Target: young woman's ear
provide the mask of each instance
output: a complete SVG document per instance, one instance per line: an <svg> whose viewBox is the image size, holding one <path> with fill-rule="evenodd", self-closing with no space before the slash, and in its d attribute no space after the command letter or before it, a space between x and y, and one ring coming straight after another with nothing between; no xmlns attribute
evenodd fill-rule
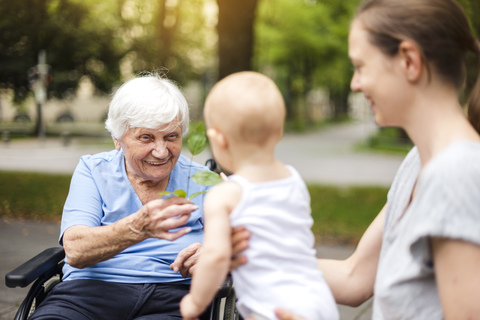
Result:
<svg viewBox="0 0 480 320"><path fill-rule="evenodd" d="M218 147L224 149L228 148L228 142L226 137L223 133L216 129L212 128L209 128L206 133L208 138L212 140Z"/></svg>
<svg viewBox="0 0 480 320"><path fill-rule="evenodd" d="M121 148L121 146L119 140L115 138L112 138L114 143L114 144L116 150L120 150Z"/></svg>
<svg viewBox="0 0 480 320"><path fill-rule="evenodd" d="M417 48L412 42L405 40L400 43L399 48L399 52L402 64L403 71L405 72L406 79L409 81L414 82L418 81L423 71L424 65L420 51Z"/></svg>

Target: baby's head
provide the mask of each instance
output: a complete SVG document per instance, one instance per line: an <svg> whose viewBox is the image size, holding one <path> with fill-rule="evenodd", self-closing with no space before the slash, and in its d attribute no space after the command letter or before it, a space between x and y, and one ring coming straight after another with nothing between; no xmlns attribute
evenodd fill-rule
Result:
<svg viewBox="0 0 480 320"><path fill-rule="evenodd" d="M230 75L218 82L211 90L205 102L204 116L207 127L210 131L209 138L212 133L212 129L222 133L228 140L230 144L247 144L265 147L270 144L276 144L282 136L286 112L283 98L278 88L271 79L259 73L247 71Z"/></svg>

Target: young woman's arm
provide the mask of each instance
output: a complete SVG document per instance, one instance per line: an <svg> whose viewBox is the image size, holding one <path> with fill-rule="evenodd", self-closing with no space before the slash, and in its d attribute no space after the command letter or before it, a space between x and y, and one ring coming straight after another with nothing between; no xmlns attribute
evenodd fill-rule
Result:
<svg viewBox="0 0 480 320"><path fill-rule="evenodd" d="M385 216L385 205L384 207L367 229L360 241L355 251L350 257L345 260L318 259L318 268L323 271L323 275L331 290L337 303L352 306L358 306L372 296L382 241L383 227ZM280 320L305 320L295 315L288 310L278 308L274 311ZM240 244L240 231L238 231L239 235L236 242Z"/></svg>
<svg viewBox="0 0 480 320"><path fill-rule="evenodd" d="M431 243L433 252L435 275L445 319L480 319L480 246L464 241L445 238L432 238Z"/></svg>
<svg viewBox="0 0 480 320"><path fill-rule="evenodd" d="M362 237L355 251L350 257L345 260L340 260L318 259L318 268L323 271L324 277L331 289L337 303L352 306L358 306L372 296L382 241L383 227L385 216L385 206L368 228Z"/></svg>

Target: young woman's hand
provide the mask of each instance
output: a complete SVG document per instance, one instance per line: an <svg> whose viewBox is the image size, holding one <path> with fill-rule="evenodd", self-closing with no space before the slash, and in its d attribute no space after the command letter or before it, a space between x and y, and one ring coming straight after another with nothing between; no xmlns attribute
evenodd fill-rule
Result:
<svg viewBox="0 0 480 320"><path fill-rule="evenodd" d="M275 310L275 314L278 318L280 320L307 320L296 316L292 313L291 312L281 308L276 308Z"/></svg>
<svg viewBox="0 0 480 320"><path fill-rule="evenodd" d="M243 227L234 227L232 230L232 253L233 253L230 270L234 269L243 264L247 263L247 258L240 254L248 248L249 244L250 232Z"/></svg>

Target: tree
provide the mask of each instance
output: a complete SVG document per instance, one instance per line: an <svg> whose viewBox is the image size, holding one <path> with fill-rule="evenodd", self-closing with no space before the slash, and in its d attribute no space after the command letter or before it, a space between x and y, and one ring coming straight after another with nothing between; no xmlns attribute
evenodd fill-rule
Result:
<svg viewBox="0 0 480 320"><path fill-rule="evenodd" d="M258 0L245 0L241 1L233 0L217 0L219 12L218 13L218 23L217 27L218 35L218 45L219 73L218 78L221 79L230 74L235 72L252 69L251 61L253 53L254 34L253 33L255 14Z"/></svg>
<svg viewBox="0 0 480 320"><path fill-rule="evenodd" d="M127 40L128 48L127 59L131 65L133 73L156 70L163 72L170 78L175 80L182 84L186 84L189 80L198 79L207 67L212 65L213 47L211 40L214 36L214 26L205 12L205 0L156 0L134 1L124 0L122 18L123 28L121 32Z"/></svg>
<svg viewBox="0 0 480 320"><path fill-rule="evenodd" d="M28 70L37 64L37 56L41 50L46 50L47 63L52 67L53 80L49 88L49 94L54 96L61 97L68 92L74 91L77 87L79 78L83 75L88 75L98 90L108 91L112 82L118 80L120 74L118 64L121 55L118 51L117 39L113 37L115 26L102 23L90 15L94 1L78 2L66 0L0 0L0 15L1 19L0 28L0 88L12 89L14 93L14 102L19 103L23 101L29 93L29 85L27 77Z"/></svg>
<svg viewBox="0 0 480 320"><path fill-rule="evenodd" d="M264 0L259 8L256 29L257 43L255 53L255 61L258 69L267 66L274 70L273 75L281 86L285 95L289 120L294 122L297 129L302 129L306 124L309 118L306 111L306 95L312 88L319 87L326 88L329 92L331 103L334 107L334 117L339 118L347 112L347 101L350 90L349 85L352 73L351 66L348 56L348 28L357 0L343 1L325 0L321 1L305 0Z"/></svg>
<svg viewBox="0 0 480 320"><path fill-rule="evenodd" d="M480 76L479 72L480 68L480 62L473 54L469 53L466 58L466 63L467 65L466 69L467 73L466 84L466 91L461 100L466 100L477 79L478 76ZM475 0L458 0L459 4L463 7L466 13L469 18L471 26L477 38L477 40L480 35L480 22L478 18L480 14L480 3Z"/></svg>

